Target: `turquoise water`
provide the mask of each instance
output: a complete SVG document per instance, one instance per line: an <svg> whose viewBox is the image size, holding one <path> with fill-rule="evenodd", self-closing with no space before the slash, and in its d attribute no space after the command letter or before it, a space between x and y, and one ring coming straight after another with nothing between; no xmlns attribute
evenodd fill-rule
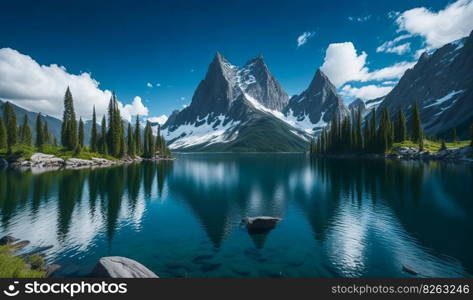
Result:
<svg viewBox="0 0 473 300"><path fill-rule="evenodd" d="M64 265L56 276L67 277L86 276L100 257L114 255L124 256L137 260L162 277L413 277L400 269L405 265L428 277L463 277L473 275L473 166L469 165L373 160L327 159L311 160L303 154L180 154L176 161L150 162L104 169L37 172L0 171L0 235L9 233L16 237L29 240L36 246L54 246L47 251L47 260ZM240 224L241 217L258 215L278 216L284 218L274 230L266 234L250 235Z"/></svg>

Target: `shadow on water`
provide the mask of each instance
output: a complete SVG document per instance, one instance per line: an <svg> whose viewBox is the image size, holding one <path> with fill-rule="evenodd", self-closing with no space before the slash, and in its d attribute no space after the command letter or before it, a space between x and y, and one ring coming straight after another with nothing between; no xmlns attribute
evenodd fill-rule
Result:
<svg viewBox="0 0 473 300"><path fill-rule="evenodd" d="M40 244L55 245L49 257L67 262L72 266L63 272L64 276L84 275L80 268L90 268L100 255L129 255L167 277L191 276L195 277L218 276L345 276L349 277L372 276L408 276L401 271L401 265L407 265L425 276L466 276L473 273L473 204L471 197L473 186L473 166L467 165L379 160L321 159L310 160L302 154L180 154L177 161L146 162L109 168L39 172L0 171L0 234L10 233ZM284 218L275 229L264 234L249 234L241 225L242 217L265 215Z"/></svg>

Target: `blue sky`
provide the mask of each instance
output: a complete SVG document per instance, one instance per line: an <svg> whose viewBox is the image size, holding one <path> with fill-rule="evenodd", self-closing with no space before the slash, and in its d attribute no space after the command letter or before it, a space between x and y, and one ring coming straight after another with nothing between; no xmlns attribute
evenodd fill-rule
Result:
<svg viewBox="0 0 473 300"><path fill-rule="evenodd" d="M89 73L90 77L100 82L99 89L115 91L123 104L130 103L138 95L149 110L149 116L169 115L172 110L190 102L195 88L205 75L206 70L216 51L221 52L232 64L241 65L254 56L262 54L271 71L290 95L302 92L308 85L317 68L323 65L328 46L335 43L352 42L358 56L365 52L363 67L370 71L377 70L403 62L407 63L415 61L416 50L438 46L428 42L428 31L423 35L405 24L404 34L409 34L410 51L399 54L395 53L377 52L377 48L384 43L402 35L397 17L404 12L417 7L423 7L432 13L441 10L454 1L399 0L395 1L270 1L175 1L46 1L11 1L3 3L0 15L0 48L10 48L30 57L41 66L55 64L65 67L69 74ZM348 81L351 89L372 84L372 80L365 76L362 80ZM12 91L3 93L0 87L0 98L20 99L21 95L12 95ZM302 45L298 46L298 38L305 32L308 37ZM384 78L385 85L393 84L397 79ZM23 102L24 106L36 107L31 102ZM378 80L377 86L384 85ZM348 100L354 96L347 95Z"/></svg>

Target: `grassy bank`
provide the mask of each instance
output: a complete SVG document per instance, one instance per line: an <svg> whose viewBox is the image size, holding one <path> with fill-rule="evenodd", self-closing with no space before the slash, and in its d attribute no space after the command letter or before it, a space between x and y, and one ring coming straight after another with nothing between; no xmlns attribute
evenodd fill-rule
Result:
<svg viewBox="0 0 473 300"><path fill-rule="evenodd" d="M46 154L54 155L63 159L74 158L87 159L89 160L93 158L104 158L110 160L115 160L117 159L111 156L98 153L91 152L87 149L83 149L80 153L75 153L75 151L66 150L65 148L61 147L57 147L50 145L44 145L38 148L30 146L22 145L15 145L12 149L11 153L7 153L6 149L0 149L0 158L4 158L10 161L21 159L29 159L34 153L39 152Z"/></svg>
<svg viewBox="0 0 473 300"><path fill-rule="evenodd" d="M439 151L441 147L441 142L438 142L424 139L424 150L434 152L434 153ZM448 142L446 142L446 145L447 149L452 148L459 148L467 146L469 146L471 141L467 140L466 141ZM419 147L418 143L414 143L409 140L407 140L400 143L394 143L393 145L393 149L395 149L401 147L408 147L417 148Z"/></svg>
<svg viewBox="0 0 473 300"><path fill-rule="evenodd" d="M44 261L42 257L38 255L31 255L24 258L18 257L14 255L14 246L10 244L5 244L7 245L0 246L0 278L42 278L46 277L46 272L41 269L44 265Z"/></svg>

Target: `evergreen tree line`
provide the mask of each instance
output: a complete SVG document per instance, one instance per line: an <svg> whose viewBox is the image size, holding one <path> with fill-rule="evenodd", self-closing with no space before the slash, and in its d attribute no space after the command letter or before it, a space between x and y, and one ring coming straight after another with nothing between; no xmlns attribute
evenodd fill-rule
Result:
<svg viewBox="0 0 473 300"><path fill-rule="evenodd" d="M6 147L8 153L11 153L13 146L18 145L32 146L33 140L33 134L30 126L29 125L29 119L27 114L24 114L23 120L21 124L17 126L17 116L10 102L6 102L3 108L3 118L0 118L0 149L5 149ZM46 144L56 145L56 139L49 133L48 124L44 119L41 114L38 114L36 121L35 146L40 147Z"/></svg>
<svg viewBox="0 0 473 300"><path fill-rule="evenodd" d="M137 116L134 128L129 123L125 133L125 126L121 116L116 97L113 93L108 106L108 123L105 114L101 121L101 131L98 130L96 113L94 105L93 111L90 144L90 152L113 156L120 159L126 155L132 157L141 156L145 158L152 158L158 155L162 157L169 157L170 153L158 124L157 136L153 135L151 123L147 121L143 134L139 116ZM0 149L6 148L10 154L12 147L18 144L32 146L33 141L31 128L28 124L28 117L25 113L22 125L17 126L17 117L11 104L7 102L3 108L3 118L0 118ZM61 129L61 144L67 150L71 150L78 154L85 148L84 138L85 134L85 126L81 117L77 123L72 94L68 86L64 98L64 106L63 121ZM36 119L35 146L39 148L46 144L57 146L55 138L49 133L48 124L40 113Z"/></svg>
<svg viewBox="0 0 473 300"><path fill-rule="evenodd" d="M404 108L400 107L393 121L387 108L383 108L378 110L373 109L362 125L362 117L360 109L350 117L346 117L342 120L336 116L332 119L329 128L324 128L320 135L316 140L312 140L310 144L310 153L316 153L333 154L354 153L358 154L367 153L385 153L392 149L393 144L409 140L418 145L420 150L424 151L424 142L425 136L423 131L419 108L417 102L412 106L411 120L410 124L407 124ZM452 140L457 141L456 129L452 129ZM473 123L470 129L472 140L471 144L473 147ZM446 149L444 140L441 147ZM408 134L408 126L410 134Z"/></svg>

